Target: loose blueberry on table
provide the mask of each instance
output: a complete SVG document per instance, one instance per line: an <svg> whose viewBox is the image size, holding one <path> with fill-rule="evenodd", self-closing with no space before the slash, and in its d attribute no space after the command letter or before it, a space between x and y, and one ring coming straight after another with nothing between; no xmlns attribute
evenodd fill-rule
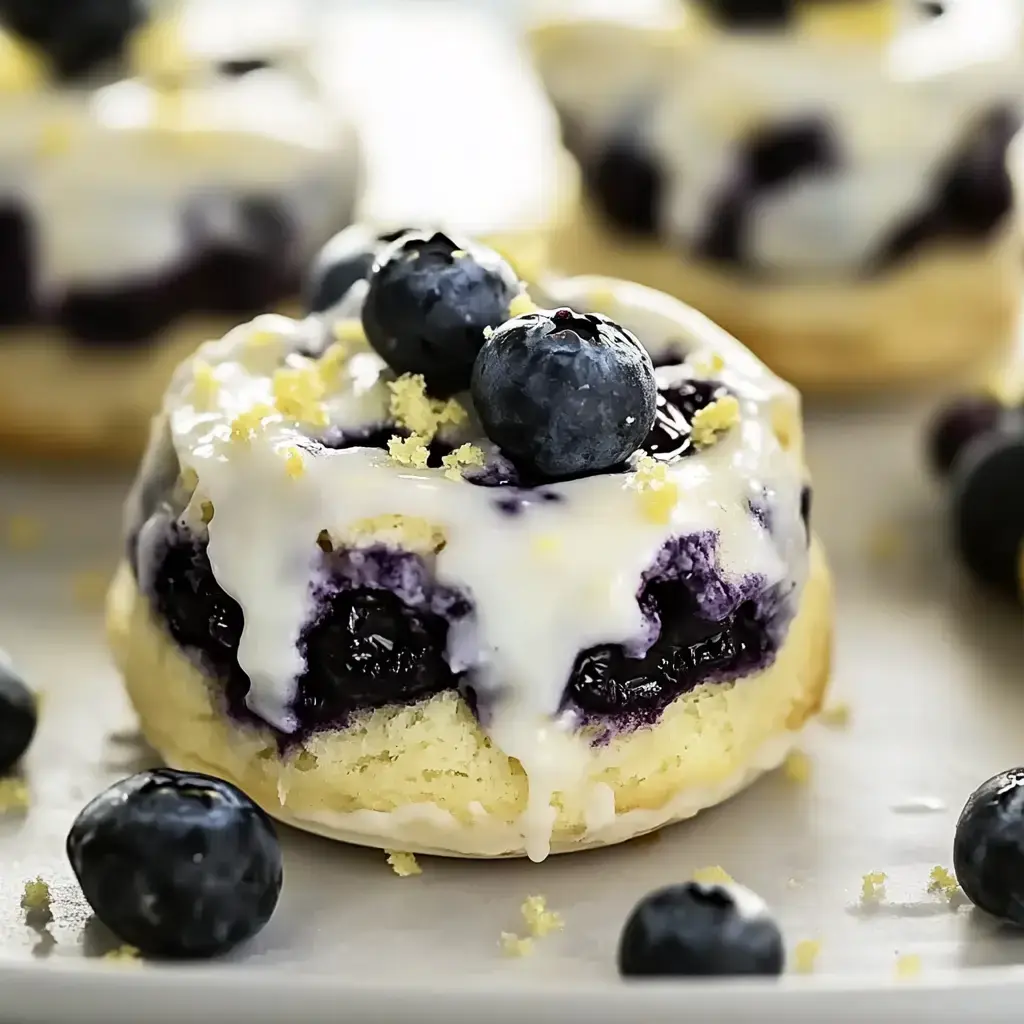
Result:
<svg viewBox="0 0 1024 1024"><path fill-rule="evenodd" d="M37 725L37 710L35 696L4 658L0 656L0 774L6 774L14 767L27 750L34 736Z"/></svg>
<svg viewBox="0 0 1024 1024"><path fill-rule="evenodd" d="M282 857L274 826L264 812L234 786L206 775L158 768L125 779L98 796L79 813L67 837L67 855L85 897L99 919L121 940L151 957L202 958L224 953L262 930L276 907L282 884Z"/></svg>
<svg viewBox="0 0 1024 1024"><path fill-rule="evenodd" d="M660 889L644 897L632 911L621 934L618 951L618 970L623 977L692 977L782 974L785 959L782 934L764 902L752 892L735 884L725 885L690 882Z"/></svg>
<svg viewBox="0 0 1024 1024"><path fill-rule="evenodd" d="M1024 768L1015 768L993 777L980 786L968 800L957 823L953 855L955 876L965 894L976 906L998 918L1024 926Z"/></svg>
<svg viewBox="0 0 1024 1024"><path fill-rule="evenodd" d="M514 271L495 251L468 241L456 241L442 233L414 232L400 237L380 255L372 270L362 314L363 326L369 343L396 373L422 373L431 394L443 399L468 388L474 362L484 342L487 329L495 329L508 319L510 306L522 287Z"/></svg>

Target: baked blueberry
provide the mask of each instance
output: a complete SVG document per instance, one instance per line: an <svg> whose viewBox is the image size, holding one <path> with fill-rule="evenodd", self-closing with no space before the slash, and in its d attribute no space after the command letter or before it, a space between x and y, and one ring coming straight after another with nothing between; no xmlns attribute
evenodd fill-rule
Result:
<svg viewBox="0 0 1024 1024"><path fill-rule="evenodd" d="M396 373L422 373L431 393L441 399L468 388L474 362L488 328L494 329L508 319L510 304L521 288L513 269L495 252L478 244L455 240L442 233L413 232L397 240L382 253L373 268L361 317L368 341Z"/></svg>
<svg viewBox="0 0 1024 1024"><path fill-rule="evenodd" d="M778 28L785 27L793 15L796 5L795 0L699 0L701 6L705 8L714 21L726 28Z"/></svg>
<svg viewBox="0 0 1024 1024"><path fill-rule="evenodd" d="M322 312L333 306L345 296L354 284L368 276L377 258L386 246L412 230L407 228L381 234L367 225L354 224L338 233L323 246L313 263L305 284L304 297L306 311L314 313Z"/></svg>
<svg viewBox="0 0 1024 1024"><path fill-rule="evenodd" d="M664 187L663 175L655 157L639 137L633 125L614 133L590 155L584 157L581 164L586 188L605 217L612 225L622 231L639 235L651 235L657 230L659 213Z"/></svg>
<svg viewBox="0 0 1024 1024"><path fill-rule="evenodd" d="M606 317L596 314L579 314L567 308L518 316L494 331L483 346L473 368L471 391L476 410L486 433L510 459L541 477L556 478L596 472L618 466L641 445L655 421L657 391L651 357L632 334Z"/></svg>
<svg viewBox="0 0 1024 1024"><path fill-rule="evenodd" d="M151 0L0 0L0 19L11 30L40 48L48 57L58 75L65 79L76 78L119 56L130 34L146 20Z"/></svg>
<svg viewBox="0 0 1024 1024"><path fill-rule="evenodd" d="M967 801L956 826L953 855L955 875L963 891L976 906L999 918L1024 926L1024 768L1015 768L991 778L978 788Z"/></svg>
<svg viewBox="0 0 1024 1024"><path fill-rule="evenodd" d="M951 481L952 505L952 529L954 546L964 565L979 581L1008 595L1019 598L1021 591L1019 566L1024 535L1024 435L996 434L979 438L969 446L955 465Z"/></svg>
<svg viewBox="0 0 1024 1024"><path fill-rule="evenodd" d="M269 920L278 902L283 876L282 856L274 826L264 812L236 787L207 775L157 768L120 781L95 798L77 816L67 837L67 855L84 895L99 919L120 939L153 957L198 958L222 954L259 932Z"/></svg>
<svg viewBox="0 0 1024 1024"><path fill-rule="evenodd" d="M37 710L35 697L7 660L0 655L0 774L6 774L15 766L27 750L34 736L37 724Z"/></svg>
<svg viewBox="0 0 1024 1024"><path fill-rule="evenodd" d="M980 394L963 396L942 408L934 418L928 429L927 440L928 461L935 472L942 477L948 475L959 456L973 440L995 430L1004 416L1004 409L995 398Z"/></svg>
<svg viewBox="0 0 1024 1024"><path fill-rule="evenodd" d="M712 885L690 882L660 889L644 897L632 911L621 934L618 952L618 968L623 977L687 977L725 975L780 975L784 964L784 951L781 931L758 895L738 885Z"/></svg>

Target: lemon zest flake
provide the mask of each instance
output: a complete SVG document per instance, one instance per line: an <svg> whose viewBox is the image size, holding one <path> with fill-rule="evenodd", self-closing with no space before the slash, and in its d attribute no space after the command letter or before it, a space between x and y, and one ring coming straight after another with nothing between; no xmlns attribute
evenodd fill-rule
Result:
<svg viewBox="0 0 1024 1024"><path fill-rule="evenodd" d="M693 872L692 880L704 885L729 885L734 883L734 880L725 869L717 865L713 865L702 868L700 868Z"/></svg>
<svg viewBox="0 0 1024 1024"><path fill-rule="evenodd" d="M550 910L547 906L546 897L542 895L534 895L526 898L520 909L528 931L532 938L542 938L564 928L564 919L560 913Z"/></svg>
<svg viewBox="0 0 1024 1024"><path fill-rule="evenodd" d="M272 381L272 387L276 408L282 415L301 423L316 427L326 426L328 422L327 412L322 402L325 391L324 383L317 366L312 365L303 367L284 367L275 371Z"/></svg>
<svg viewBox="0 0 1024 1024"><path fill-rule="evenodd" d="M941 894L952 901L959 893L960 887L956 877L946 868L937 865L931 870L927 889L929 893Z"/></svg>
<svg viewBox="0 0 1024 1024"><path fill-rule="evenodd" d="M650 456L644 455L637 460L635 469L627 484L639 492L639 504L642 516L649 522L656 525L667 525L671 520L672 513L678 503L679 493L678 485L667 479L667 467Z"/></svg>
<svg viewBox="0 0 1024 1024"><path fill-rule="evenodd" d="M407 438L396 436L389 439L388 444L388 452L391 459L401 465L416 468L426 468L429 456L429 451L426 438L415 433Z"/></svg>
<svg viewBox="0 0 1024 1024"><path fill-rule="evenodd" d="M522 937L510 932L502 932L500 936L500 945L505 955L514 958L521 958L532 954L534 943L532 937Z"/></svg>
<svg viewBox="0 0 1024 1024"><path fill-rule="evenodd" d="M23 894L19 905L24 909L38 911L50 909L51 895L49 884L40 876L36 878L25 882Z"/></svg>
<svg viewBox="0 0 1024 1024"><path fill-rule="evenodd" d="M862 877L861 898L862 904L876 904L886 899L886 886L887 876L885 872L876 871L867 873Z"/></svg>
<svg viewBox="0 0 1024 1024"><path fill-rule="evenodd" d="M400 877L411 877L421 875L423 871L414 853L398 851L386 851L388 863L394 873Z"/></svg>
<svg viewBox="0 0 1024 1024"><path fill-rule="evenodd" d="M484 466L485 458L483 451L475 445L467 443L441 458L445 469L445 478L456 482L462 480L462 467Z"/></svg>
<svg viewBox="0 0 1024 1024"><path fill-rule="evenodd" d="M703 378L711 377L721 372L725 367L725 361L719 353L709 350L702 350L688 357L686 361L695 374Z"/></svg>
<svg viewBox="0 0 1024 1024"><path fill-rule="evenodd" d="M275 414L275 409L266 403L258 403L236 416L231 424L231 440L238 442L249 442L259 431L263 425L263 420Z"/></svg>
<svg viewBox="0 0 1024 1024"><path fill-rule="evenodd" d="M305 472L305 463L302 452L297 447L292 447L285 450L285 469L288 476L293 479L299 479Z"/></svg>
<svg viewBox="0 0 1024 1024"><path fill-rule="evenodd" d="M440 401L427 396L424 376L418 374L404 374L389 384L390 392L390 414L396 425L424 438L426 444L431 441L442 426L449 424L457 426L465 422L467 418L466 410L454 399Z"/></svg>
<svg viewBox="0 0 1024 1024"><path fill-rule="evenodd" d="M740 414L739 403L735 396L725 395L713 401L696 412L692 419L690 436L693 443L699 447L706 447L715 443L721 435L731 429L739 422Z"/></svg>
<svg viewBox="0 0 1024 1024"><path fill-rule="evenodd" d="M820 953L822 943L818 940L807 939L798 942L794 948L793 957L793 969L796 973L807 974L814 972L817 959Z"/></svg>

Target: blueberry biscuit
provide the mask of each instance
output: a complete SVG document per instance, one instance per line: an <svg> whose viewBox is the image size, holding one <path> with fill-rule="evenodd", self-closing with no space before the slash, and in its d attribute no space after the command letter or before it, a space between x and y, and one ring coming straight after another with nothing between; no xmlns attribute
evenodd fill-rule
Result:
<svg viewBox="0 0 1024 1024"><path fill-rule="evenodd" d="M829 572L810 530L811 491L804 462L798 396L734 340L684 304L644 287L605 278L558 279L527 291L501 256L479 244L428 231L407 233L376 250L368 280L349 281L361 258L354 245L338 246L337 289L304 321L267 314L202 347L174 375L126 513L127 553L108 600L108 634L147 737L174 767L217 774L239 785L273 816L304 829L363 845L468 857L531 856L620 842L725 800L785 757L799 729L820 705L828 674L831 619Z"/></svg>
<svg viewBox="0 0 1024 1024"><path fill-rule="evenodd" d="M221 335L232 323L292 300L309 260L332 232L349 222L356 197L359 159L353 129L312 79L299 35L280 31L281 21L252 18L241 25L225 3L150 4L140 0L6 0L0 4L0 411L0 446L17 452L138 456L173 367L205 339ZM294 4L278 5L285 27L294 20Z"/></svg>
<svg viewBox="0 0 1024 1024"><path fill-rule="evenodd" d="M1012 224L1013 191L1006 165L1007 148L1019 125L1024 66L1020 59L1021 13L1013 0L952 4L940 11L895 0L639 0L617 15L588 16L585 0L574 17L546 17L531 34L537 63L562 121L564 136L581 167L584 194L572 222L556 241L553 256L568 271L606 273L638 280L683 298L726 327L786 378L807 389L858 389L925 380L983 363L1001 353L1012 337L1019 304L1019 247Z"/></svg>

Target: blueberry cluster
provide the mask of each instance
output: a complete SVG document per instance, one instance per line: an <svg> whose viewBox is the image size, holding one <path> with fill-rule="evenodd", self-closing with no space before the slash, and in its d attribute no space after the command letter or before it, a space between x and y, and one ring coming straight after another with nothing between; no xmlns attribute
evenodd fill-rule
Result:
<svg viewBox="0 0 1024 1024"><path fill-rule="evenodd" d="M1021 559L1024 537L1024 413L1020 406L1005 404L988 394L975 394L962 397L941 410L932 423L928 437L928 458L933 469L947 484L950 501L950 530L955 550L968 571L983 584L1019 600L1021 595Z"/></svg>
<svg viewBox="0 0 1024 1024"><path fill-rule="evenodd" d="M77 79L120 57L130 34L142 25L148 17L151 0L0 0L0 19L4 26L41 50L49 61L56 75L63 80Z"/></svg>

